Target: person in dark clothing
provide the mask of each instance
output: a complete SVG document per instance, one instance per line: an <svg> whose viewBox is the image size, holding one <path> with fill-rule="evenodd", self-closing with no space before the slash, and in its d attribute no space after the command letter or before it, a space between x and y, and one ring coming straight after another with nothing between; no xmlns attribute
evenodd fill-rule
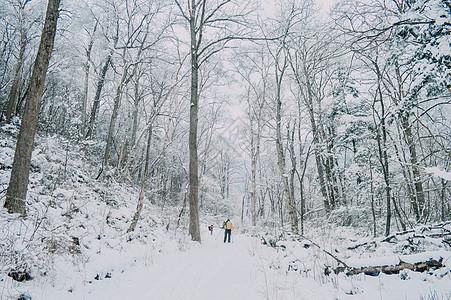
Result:
<svg viewBox="0 0 451 300"><path fill-rule="evenodd" d="M224 222L223 227L225 231L224 242L225 243L228 236L228 243L230 243L231 233L231 232L234 228L232 223L228 218L226 222Z"/></svg>

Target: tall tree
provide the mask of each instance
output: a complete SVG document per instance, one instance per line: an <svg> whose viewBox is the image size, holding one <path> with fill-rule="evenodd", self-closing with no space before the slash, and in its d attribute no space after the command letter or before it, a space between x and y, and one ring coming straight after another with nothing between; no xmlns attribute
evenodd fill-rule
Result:
<svg viewBox="0 0 451 300"><path fill-rule="evenodd" d="M228 0L224 0L211 3L206 0L186 0L186 9L180 0L174 0L184 20L188 23L190 40L189 45L191 68L190 101L189 142L189 197L190 209L189 234L192 240L201 242L199 223L199 201L198 197L199 193L198 158L198 118L200 91L199 86L199 71L202 65L208 61L210 57L222 50L228 42L236 38L237 32L233 32L234 26L242 27L242 25L247 23L246 16L250 13L245 4L242 8L238 1ZM209 37L207 30L209 29L217 33ZM235 11L227 10L235 7Z"/></svg>
<svg viewBox="0 0 451 300"><path fill-rule="evenodd" d="M26 207L25 205L32 151L40 109L41 100L47 71L55 39L59 10L60 0L49 0L48 2L45 21L39 47L35 61L26 100L25 108L22 122L17 141L12 169L4 206L11 213L18 213L23 216L26 216Z"/></svg>
<svg viewBox="0 0 451 300"><path fill-rule="evenodd" d="M289 150L284 148L282 132L282 116L283 84L285 81L285 76L289 69L290 64L287 49L287 42L293 33L294 25L302 21L305 17L303 8L298 6L294 1L290 1L286 6L281 5L281 18L277 24L280 38L275 43L274 49L271 49L271 45L268 42L268 47L274 63L274 78L275 92L274 96L275 108L275 142L277 157L277 162L280 178L283 184L286 200L286 206L290 221L291 229L293 233L298 234L298 219L296 206L296 202L294 196L294 184L291 184L296 166L296 159L290 161L294 164L288 167L286 165L286 155ZM290 179L288 173L292 175ZM296 153L290 153L294 156Z"/></svg>

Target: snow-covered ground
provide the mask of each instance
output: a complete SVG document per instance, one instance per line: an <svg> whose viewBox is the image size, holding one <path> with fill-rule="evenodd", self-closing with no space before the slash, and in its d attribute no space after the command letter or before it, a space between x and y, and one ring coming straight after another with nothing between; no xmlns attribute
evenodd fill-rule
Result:
<svg viewBox="0 0 451 300"><path fill-rule="evenodd" d="M62 143L55 137L41 138L34 152L30 180L29 216L24 220L8 214L5 209L0 209L0 300L106 299L206 300L215 299L273 300L323 299L451 299L451 254L449 235L451 223L445 223L437 227L420 227L411 232L395 234L388 240L384 237L371 238L361 229L328 224L325 220L310 221L306 225L306 238L291 236L277 226L267 225L252 229L232 218L235 227L230 244L223 244L223 232L216 229L212 236L207 229L208 224L219 225L225 217L202 215L202 243L191 242L187 235L187 215L183 217L179 226L177 220L181 207L163 207L145 202L141 218L134 233L126 233L135 210L138 193L132 188L114 181L106 182L92 180L92 168L75 147L70 153L61 148ZM400 260L409 263L441 258L444 267L421 273L403 269L399 274L371 276L362 274L349 276L344 273L325 275L325 267L336 268L339 264L326 251L353 267L396 265ZM8 136L0 138L0 180L3 187L7 186L13 153L13 139ZM27 270L34 279L18 283L7 275L12 269L20 267Z"/></svg>
<svg viewBox="0 0 451 300"><path fill-rule="evenodd" d="M315 263L319 263L321 254L314 249L297 248L289 246L284 250L262 245L259 239L240 234L233 234L233 242L224 244L222 240L222 232L210 235L205 231L202 244L189 242L187 248L181 251L175 249L154 253L142 246L143 256L148 258L128 265L120 263L121 255L105 252L103 258L94 259L86 269L76 272L72 266L68 266L66 275L63 261L59 264L61 275L64 279L52 283L42 278L22 284L15 283L10 279L2 278L10 282L4 286L21 286L21 291L35 299L109 299L113 300L134 299L246 299L250 300L271 299L449 299L451 295L451 278L448 268L437 270L430 274L408 271L392 275L369 276L361 274L356 276L347 276L343 274L326 276L315 269ZM123 268L120 272L100 273L97 281L87 269L98 270L105 267L105 259L112 266ZM438 254L448 256L444 259L449 263L451 254L445 251ZM373 259L373 263L384 263L383 258ZM123 257L132 255L124 252Z"/></svg>
<svg viewBox="0 0 451 300"><path fill-rule="evenodd" d="M234 243L224 244L220 241L222 237L215 240L216 234L212 236L205 234L202 245L194 244L186 251L172 253L164 255L157 255L151 264L136 266L123 273L84 286L65 298L70 299L264 299L264 282L258 257L253 257L249 255L250 240L243 236L234 236ZM61 299L61 294L57 291L49 290L41 299Z"/></svg>

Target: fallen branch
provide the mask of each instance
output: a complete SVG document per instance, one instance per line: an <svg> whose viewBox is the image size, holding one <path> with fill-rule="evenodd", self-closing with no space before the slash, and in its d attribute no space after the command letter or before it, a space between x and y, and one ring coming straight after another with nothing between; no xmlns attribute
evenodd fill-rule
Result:
<svg viewBox="0 0 451 300"><path fill-rule="evenodd" d="M339 263L343 265L345 268L349 268L349 266L343 261L337 257L332 254L328 251L324 249L320 246L311 240L302 235L297 235L300 237L308 241L313 245L317 247L325 253L327 254L334 259Z"/></svg>
<svg viewBox="0 0 451 300"><path fill-rule="evenodd" d="M443 258L440 258L439 261L432 259L425 262L419 262L412 264L401 261L396 265L392 266L375 266L371 267L351 268L338 267L332 271L336 274L347 271L345 275L355 275L363 273L366 275L377 276L381 273L388 274L398 274L402 270L406 269L411 270L417 272L422 272L426 271L430 269L437 269L443 267ZM328 267L325 271L325 274L328 275L332 272Z"/></svg>

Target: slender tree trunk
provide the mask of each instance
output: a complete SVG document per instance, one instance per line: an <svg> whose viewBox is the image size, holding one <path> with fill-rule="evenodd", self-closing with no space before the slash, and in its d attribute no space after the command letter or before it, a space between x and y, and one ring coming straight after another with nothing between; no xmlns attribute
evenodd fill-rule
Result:
<svg viewBox="0 0 451 300"><path fill-rule="evenodd" d="M373 237L376 237L377 233L376 220L376 214L374 202L374 191L373 174L372 170L371 155L368 159L369 164L370 180L370 185L371 203L371 208L373 220Z"/></svg>
<svg viewBox="0 0 451 300"><path fill-rule="evenodd" d="M410 199L410 203L417 220L419 220L420 212L419 214L418 204L415 197L415 191L413 185L412 174L411 174L406 162L403 158L405 158L405 153L403 153L403 157L401 155L400 151L398 146L397 146L395 141L393 141L393 145L395 150L395 152L401 165L401 168L404 178L409 199Z"/></svg>
<svg viewBox="0 0 451 300"><path fill-rule="evenodd" d="M125 142L123 141L122 140L120 150L119 157L115 172L117 173L119 170L122 160L123 157L123 153Z"/></svg>
<svg viewBox="0 0 451 300"><path fill-rule="evenodd" d="M441 220L444 221L449 217L449 211L450 213L449 206L447 208L446 201L446 195L447 185L448 181L441 179L440 201L441 201Z"/></svg>
<svg viewBox="0 0 451 300"><path fill-rule="evenodd" d="M289 204L290 205L289 210L291 221L293 223L296 230L294 233L298 233L298 224L299 220L298 219L296 206L295 195L295 187L294 180L296 173L297 162L296 157L295 146L294 148L295 132L296 124L294 124L293 129L291 133L291 138L290 136L290 132L289 127L287 133L289 141L290 153L291 160L290 183L290 196L291 200Z"/></svg>
<svg viewBox="0 0 451 300"><path fill-rule="evenodd" d="M319 133L313 115L312 111L310 117L312 128L313 136L313 141L315 146L314 150L316 166L317 167L318 177L320 185L320 190L324 200L324 206L327 215L331 212L331 204L329 200L329 197L327 189L326 181L324 173L323 165L320 146L319 138L318 137Z"/></svg>
<svg viewBox="0 0 451 300"><path fill-rule="evenodd" d="M304 162L302 157L303 153L303 149L301 141L302 141L301 126L301 109L299 101L298 103L298 116L299 120L298 125L298 132L299 154L299 164L301 168L302 166L302 174L299 178L300 192L300 203L301 209L300 213L301 231L301 235L305 234L304 233L304 229L305 209L305 203L304 188L303 181L305 174L307 166L306 166L308 159L308 152Z"/></svg>
<svg viewBox="0 0 451 300"><path fill-rule="evenodd" d="M141 213L142 211L144 196L147 178L149 170L150 149L152 133L152 127L150 127L148 132L148 136L146 150L146 156L145 163L144 176L142 177L141 188L138 200L138 202L135 214L133 218L130 226L127 232L131 232L135 230L138 221Z"/></svg>
<svg viewBox="0 0 451 300"><path fill-rule="evenodd" d="M26 205L25 205L32 151L40 109L41 100L47 71L55 39L59 10L60 0L49 0L47 8L45 22L30 82L29 92L27 96L23 118L17 141L10 179L6 195L4 206L10 213L18 213L22 216L26 216Z"/></svg>
<svg viewBox="0 0 451 300"><path fill-rule="evenodd" d="M103 173L106 173L108 170L109 156L111 149L112 141L115 125L117 119L122 97L123 91L126 85L127 69L125 69L121 79L120 83L117 88L116 93L114 105L112 115L110 121L108 135L107 140L104 157L103 168Z"/></svg>
<svg viewBox="0 0 451 300"><path fill-rule="evenodd" d="M257 160L255 147L255 139L252 127L252 124L251 126L251 156L252 154L251 161L251 183L252 187L251 198L252 222L252 226L256 226L257 213L256 210L256 203L257 195L256 182Z"/></svg>
<svg viewBox="0 0 451 300"><path fill-rule="evenodd" d="M110 66L113 52L113 50L112 49L109 55L108 55L104 65L99 79L97 85L96 93L94 98L93 107L92 105L88 129L85 138L88 139L92 137L93 135L94 128L95 124L96 116L100 103L100 98L103 87L105 82L106 74Z"/></svg>
<svg viewBox="0 0 451 300"><path fill-rule="evenodd" d="M26 35L23 28L21 30L21 40L19 54L13 83L10 91L7 108L6 113L6 121L9 123L14 115L16 115L16 107L18 100L19 94L19 89L21 77L21 73L23 62L23 58L27 42Z"/></svg>
<svg viewBox="0 0 451 300"><path fill-rule="evenodd" d="M91 37L90 41L86 50L86 54L85 75L84 82L83 101L82 105L81 126L81 136L84 138L86 135L86 125L87 101L89 85L89 74L90 68L91 54L94 41L94 37L93 36L95 33L98 25L98 21L96 21Z"/></svg>
<svg viewBox="0 0 451 300"><path fill-rule="evenodd" d="M149 172L150 158L151 143L153 131L153 127L152 125L149 127L147 139L146 154L144 169L144 174L148 173Z"/></svg>
<svg viewBox="0 0 451 300"><path fill-rule="evenodd" d="M129 228L128 227L127 233L132 232L135 230L135 229L141 213L142 211L144 197L145 185L146 177L146 173L142 180L140 192L138 200L137 208Z"/></svg>
<svg viewBox="0 0 451 300"><path fill-rule="evenodd" d="M138 127L138 120L139 104L141 100L141 97L139 91L139 86L140 82L139 80L139 76L137 76L134 87L134 94L135 94L133 110L132 115L133 123L132 127L131 144L131 148L133 148L135 144L136 140L137 133Z"/></svg>
<svg viewBox="0 0 451 300"><path fill-rule="evenodd" d="M406 117L403 117L401 122L405 136L409 151L410 157L410 162L412 170L413 180L413 184L415 188L415 198L416 202L415 205L418 211L417 220L419 222L422 218L426 218L428 213L425 209L425 200L424 193L418 161L416 148L410 123Z"/></svg>
<svg viewBox="0 0 451 300"><path fill-rule="evenodd" d="M385 107L382 94L381 87L382 76L379 67L375 61L374 64L378 78L378 83L377 94L374 98L378 98L381 106L380 119L380 128L377 132L376 136L378 147L379 154L379 158L383 172L384 182L385 182L386 202L386 207L387 211L386 222L385 234L387 237L390 233L391 223L391 209L392 195L390 182L389 175L389 163L387 149L387 135L385 119L386 117Z"/></svg>
<svg viewBox="0 0 451 300"><path fill-rule="evenodd" d="M251 147L251 190L251 202L252 222L252 226L256 226L257 212L256 204L257 200L256 175L257 169L257 163L259 148L259 135L255 136L254 127L254 117L252 114L252 109L250 97L250 88L249 86L247 96L248 106L248 110L250 122ZM257 128L257 132L259 132L259 128Z"/></svg>
<svg viewBox="0 0 451 300"><path fill-rule="evenodd" d="M279 77L279 73L276 69L276 82L277 86L276 97L276 140L277 162L287 201L287 209L290 220L291 230L294 234L298 234L298 222L297 213L293 197L293 193L291 193L288 178L288 174L286 174L285 165L285 159L284 152L282 147L281 128L281 84L283 77L285 68L283 67Z"/></svg>
<svg viewBox="0 0 451 300"><path fill-rule="evenodd" d="M93 106L92 106L88 130L85 137L87 139L91 138L93 135L96 118L96 115L100 105L100 98L102 90L104 86L107 72L111 64L112 57L116 48L119 36L119 24L117 21L116 28L116 35L114 38L114 42L109 54L108 55L105 62L100 76L97 85L96 93L94 99Z"/></svg>

